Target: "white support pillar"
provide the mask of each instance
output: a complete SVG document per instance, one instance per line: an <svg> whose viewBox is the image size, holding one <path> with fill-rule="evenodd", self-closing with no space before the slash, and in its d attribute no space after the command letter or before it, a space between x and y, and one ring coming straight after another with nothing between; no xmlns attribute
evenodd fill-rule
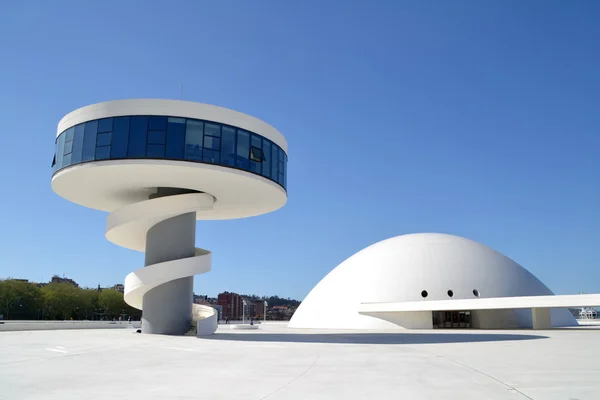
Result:
<svg viewBox="0 0 600 400"><path fill-rule="evenodd" d="M546 330L552 328L550 308L532 308L532 325L533 329L538 330Z"/></svg>

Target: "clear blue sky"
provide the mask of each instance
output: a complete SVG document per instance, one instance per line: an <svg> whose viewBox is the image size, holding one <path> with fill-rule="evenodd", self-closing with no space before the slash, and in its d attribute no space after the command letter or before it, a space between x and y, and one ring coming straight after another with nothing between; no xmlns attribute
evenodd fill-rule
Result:
<svg viewBox="0 0 600 400"><path fill-rule="evenodd" d="M306 1L173 2L129 1L13 1L0 4L0 111L2 140L0 214L0 275L47 282L52 274L64 274L87 286L121 283L127 273L143 265L143 255L117 247L104 239L106 214L69 203L52 192L50 182L56 125L63 115L79 107L100 101L139 97L178 98L181 82L185 100L206 102L242 111L269 122L287 137L289 144L289 199L286 207L269 215L236 221L198 222L197 245L214 251L212 272L195 278L195 292L214 295L223 290L301 298L329 271L357 251L380 240L405 233L431 231L458 234L489 245L524 265L557 293L600 292L600 3L596 1L455 1L386 1L362 2Z"/></svg>

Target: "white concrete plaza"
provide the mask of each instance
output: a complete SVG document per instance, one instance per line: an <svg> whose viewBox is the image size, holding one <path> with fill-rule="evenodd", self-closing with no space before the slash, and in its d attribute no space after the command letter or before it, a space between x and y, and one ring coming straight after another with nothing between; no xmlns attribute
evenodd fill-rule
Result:
<svg viewBox="0 0 600 400"><path fill-rule="evenodd" d="M448 330L388 332L330 331L290 329L280 324L265 324L255 331L235 330L221 325L216 334L206 338L148 335L137 334L130 330L93 330L0 332L0 399L158 399L385 399L550 399L579 400L600 398L600 327L585 327L543 331L512 331Z"/></svg>

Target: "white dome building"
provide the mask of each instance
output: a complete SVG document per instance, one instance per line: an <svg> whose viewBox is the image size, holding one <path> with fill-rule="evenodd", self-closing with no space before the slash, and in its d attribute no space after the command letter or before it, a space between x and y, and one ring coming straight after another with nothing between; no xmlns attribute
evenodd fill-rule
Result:
<svg viewBox="0 0 600 400"><path fill-rule="evenodd" d="M379 242L364 249L343 262L320 281L307 296L289 323L289 327L299 328L352 329L392 329L446 327L499 328L532 328L532 309L471 309L460 311L430 310L426 312L400 313L382 313L367 315L359 313L361 304L372 303L431 302L442 304L462 299L477 300L470 303L483 304L479 299L524 296L544 296L553 295L552 291L527 270L509 258L490 248L468 239L447 234L424 233L398 236ZM578 325L567 308L551 309L552 326Z"/></svg>

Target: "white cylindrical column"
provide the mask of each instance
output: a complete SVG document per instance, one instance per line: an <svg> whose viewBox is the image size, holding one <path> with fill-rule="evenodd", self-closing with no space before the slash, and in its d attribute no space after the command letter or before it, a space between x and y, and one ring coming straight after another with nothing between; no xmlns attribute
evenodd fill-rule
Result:
<svg viewBox="0 0 600 400"><path fill-rule="evenodd" d="M180 335L185 334L191 327L193 295L193 276L191 276L166 282L148 291L143 297L142 333ZM147 266L162 262L194 256L195 248L195 236L196 218L195 211L167 219L153 226L147 233L146 242L145 265Z"/></svg>

